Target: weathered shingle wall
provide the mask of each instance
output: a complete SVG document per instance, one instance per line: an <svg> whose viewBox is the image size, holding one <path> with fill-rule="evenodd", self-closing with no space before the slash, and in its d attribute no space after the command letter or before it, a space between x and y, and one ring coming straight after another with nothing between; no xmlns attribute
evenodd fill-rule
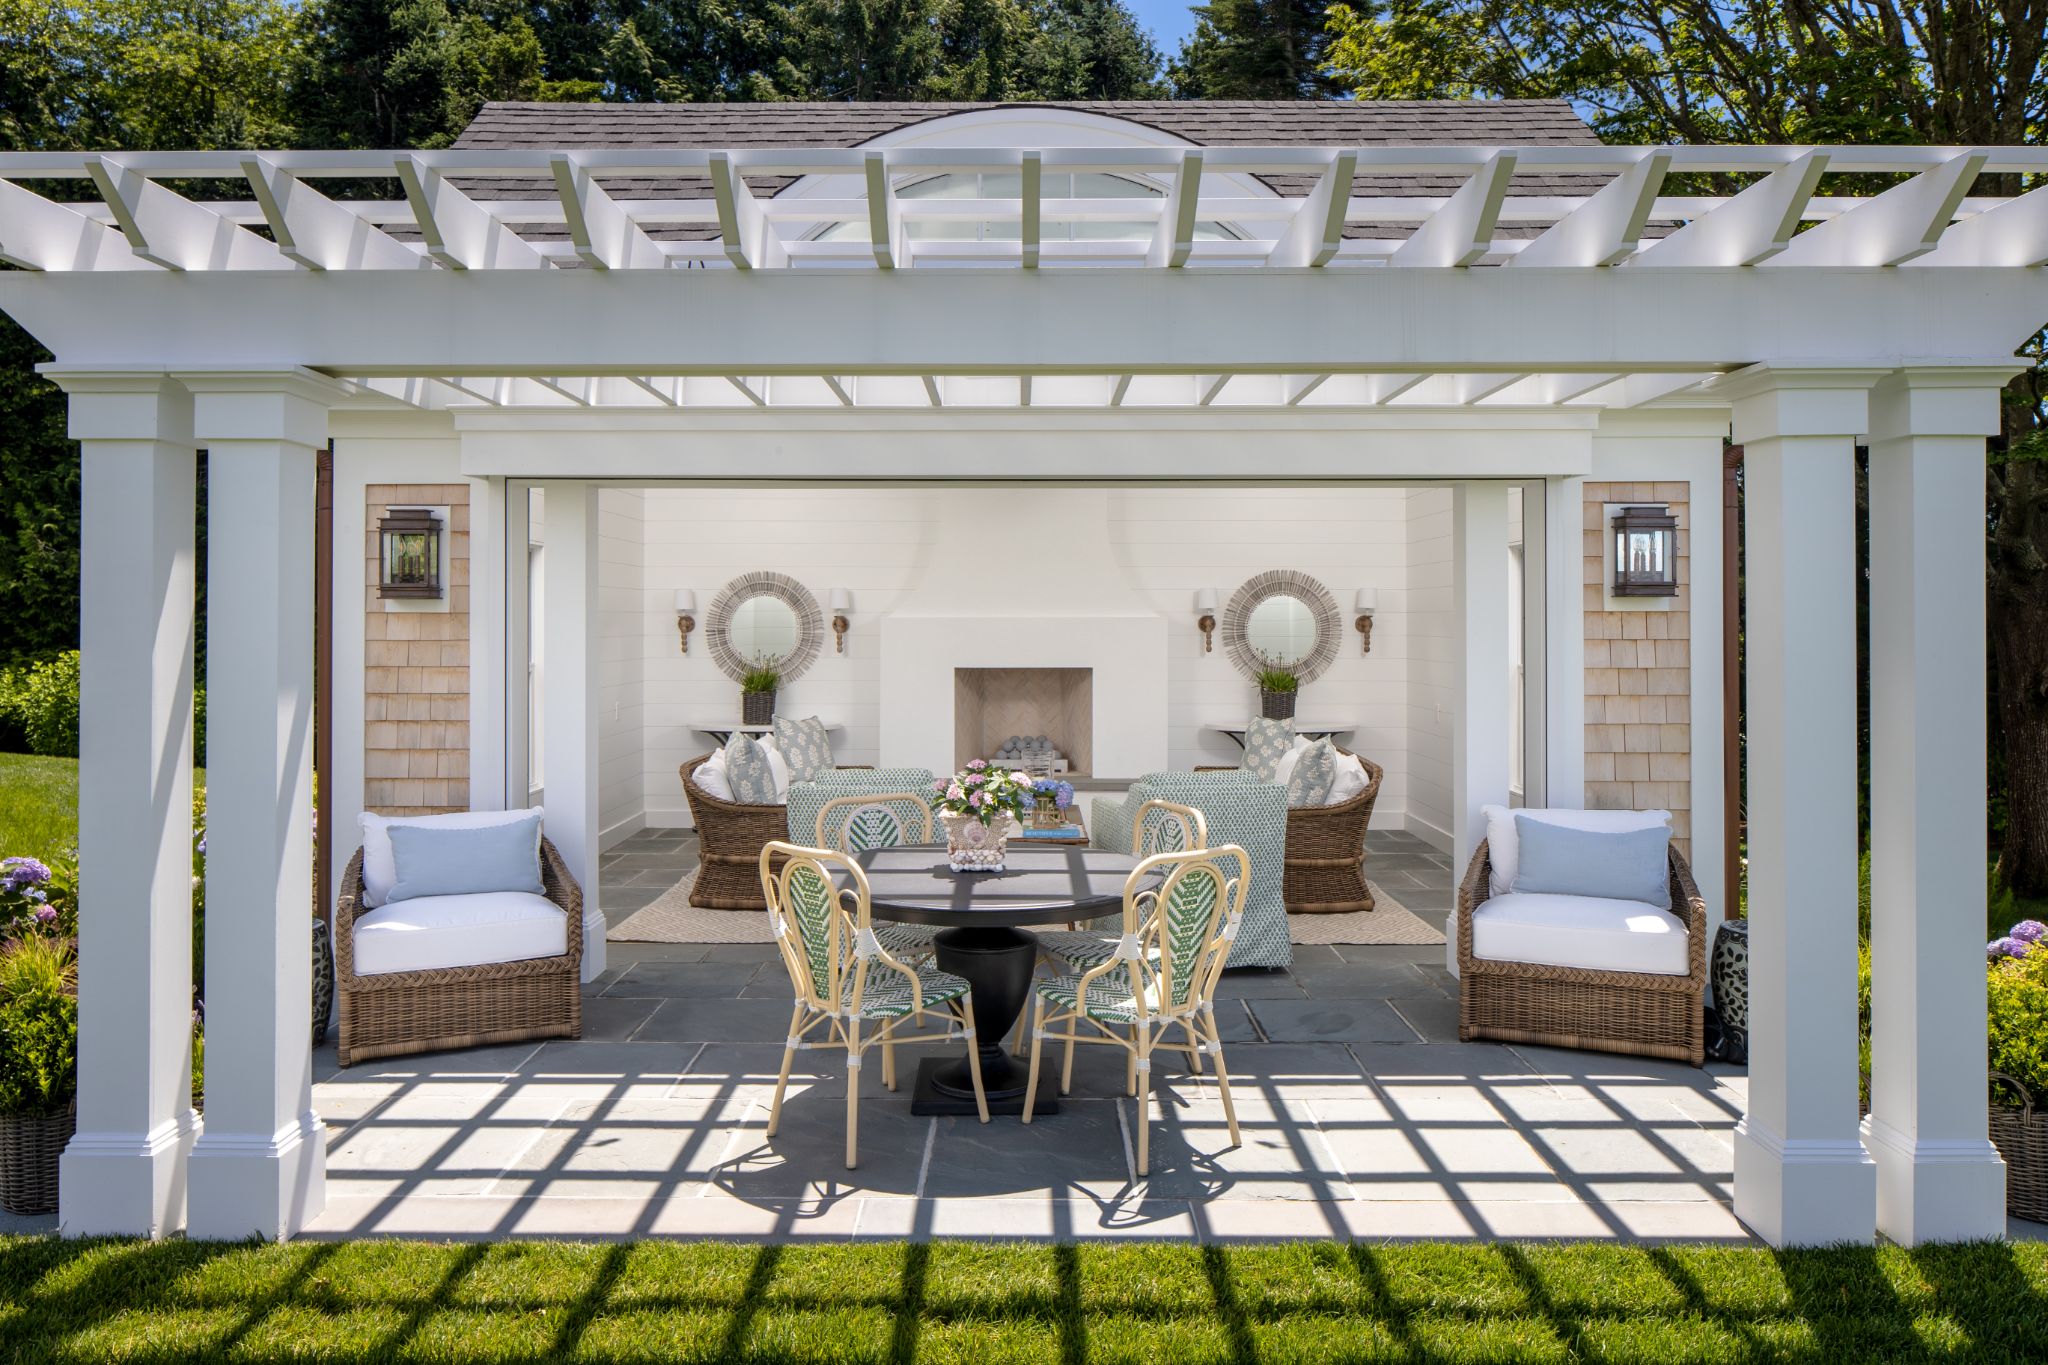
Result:
<svg viewBox="0 0 2048 1365"><path fill-rule="evenodd" d="M366 487L364 710L364 808L386 815L426 814L469 809L469 534L467 485L373 484ZM391 507L448 506L444 551L445 611L421 609L415 602L380 598L381 544L377 525Z"/></svg>

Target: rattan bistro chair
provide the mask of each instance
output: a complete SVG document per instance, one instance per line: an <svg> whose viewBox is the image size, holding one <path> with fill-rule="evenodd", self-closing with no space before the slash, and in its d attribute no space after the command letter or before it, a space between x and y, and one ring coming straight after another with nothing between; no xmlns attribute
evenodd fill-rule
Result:
<svg viewBox="0 0 2048 1365"><path fill-rule="evenodd" d="M1149 1171L1149 1100L1152 1059L1159 1051L1184 1051L1198 1075L1203 1053L1212 1057L1233 1147L1241 1140L1219 1032L1214 1015L1214 990L1242 918L1251 870L1249 856L1237 845L1158 854L1141 861L1126 884L1121 938L1114 957L1078 975L1061 976L1037 985L1033 1019L1031 1059L1021 1117L1030 1124L1045 1041L1065 1044L1060 1093L1069 1092L1076 1044L1118 1045L1127 1051L1127 1089L1139 1099L1136 1169L1141 1177ZM1156 889L1136 889L1157 873L1165 878ZM1167 1042L1175 1028L1186 1038L1184 1047Z"/></svg>
<svg viewBox="0 0 2048 1365"><path fill-rule="evenodd" d="M974 1037L971 992L965 979L932 969L919 970L896 959L880 946L873 930L869 886L856 861L837 852L774 841L761 850L757 866L773 932L796 996L765 1135L775 1136L793 1056L798 1049L845 1049L848 1058L845 1166L856 1167L859 1082L865 1054L881 1046L885 1087L896 1089L895 1044L902 1042L965 1040L979 1117L985 1125L989 1116ZM939 1034L900 1036L897 1030L908 1020L921 1025L927 1013L940 1013L950 1026ZM835 891L832 869L845 874L849 884Z"/></svg>
<svg viewBox="0 0 2048 1365"><path fill-rule="evenodd" d="M815 844L851 858L866 850L932 842L932 809L924 795L907 792L850 795L831 799L820 809L815 828ZM882 948L896 957L913 960L928 958L934 953L935 928L885 922L874 929Z"/></svg>
<svg viewBox="0 0 2048 1365"><path fill-rule="evenodd" d="M343 873L333 936L339 1021L338 1060L343 1067L365 1059L548 1038L580 1038L582 1027L580 976L583 947L583 895L554 845L543 837L540 846L543 895L565 914L566 950L558 956L449 968L357 975L354 960L354 923L364 913L363 853L359 848Z"/></svg>
<svg viewBox="0 0 2048 1365"><path fill-rule="evenodd" d="M1602 970L1478 958L1473 955L1473 917L1490 896L1491 868L1487 841L1480 842L1458 892L1455 933L1460 982L1460 1041L1480 1039L1530 1043L1679 1060L1698 1066L1703 1060L1703 1006L1707 944L1706 905L1684 858L1675 847L1668 851L1672 910L1684 919L1687 935L1687 971L1679 974Z"/></svg>
<svg viewBox="0 0 2048 1365"><path fill-rule="evenodd" d="M1132 822L1132 856L1143 859L1162 853L1202 850L1208 848L1207 821L1202 811L1162 800L1151 800L1141 805ZM1039 931L1040 956L1057 970L1083 972L1115 958L1120 936L1106 928L1092 930L1072 927L1063 931ZM1017 1048L1021 1052L1023 1037L1020 1029Z"/></svg>

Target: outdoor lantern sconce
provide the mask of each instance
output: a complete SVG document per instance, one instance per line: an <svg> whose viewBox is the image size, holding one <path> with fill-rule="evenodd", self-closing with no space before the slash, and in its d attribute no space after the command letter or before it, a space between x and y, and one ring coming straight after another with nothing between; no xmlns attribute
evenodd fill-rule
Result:
<svg viewBox="0 0 2048 1365"><path fill-rule="evenodd" d="M1676 523L1667 506L1624 506L1613 516L1614 554L1611 595L1615 597L1672 597L1678 593Z"/></svg>
<svg viewBox="0 0 2048 1365"><path fill-rule="evenodd" d="M439 599L443 592L441 570L441 519L431 511L423 508L391 508L378 524L382 546L382 576L379 588L379 598Z"/></svg>
<svg viewBox="0 0 2048 1365"><path fill-rule="evenodd" d="M1369 654L1374 615L1376 611L1376 588L1363 587L1357 590L1355 601L1355 626L1361 636L1362 643L1361 654Z"/></svg>
<svg viewBox="0 0 2048 1365"><path fill-rule="evenodd" d="M679 589L675 591L674 606L682 655L688 655L688 638L695 626L696 600L694 591L689 589Z"/></svg>
<svg viewBox="0 0 2048 1365"><path fill-rule="evenodd" d="M1217 624L1217 599L1214 589L1204 588L1196 592L1195 609L1198 618L1197 625L1204 638L1203 653L1211 652L1213 644L1213 634Z"/></svg>
<svg viewBox="0 0 2048 1365"><path fill-rule="evenodd" d="M835 636L837 653L844 654L845 638L850 626L849 618L852 610L852 600L849 590L841 588L832 590L830 601L832 615L830 624Z"/></svg>

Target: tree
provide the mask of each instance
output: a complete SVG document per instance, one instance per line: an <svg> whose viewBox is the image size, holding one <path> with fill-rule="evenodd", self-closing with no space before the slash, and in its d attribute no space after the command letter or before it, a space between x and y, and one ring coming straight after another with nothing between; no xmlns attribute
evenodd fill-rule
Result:
<svg viewBox="0 0 2048 1365"><path fill-rule="evenodd" d="M1233 99L1292 99L1324 97L1341 89L1326 67L1328 0L1215 0L1194 8L1198 26L1185 42L1169 73L1175 95L1180 98Z"/></svg>
<svg viewBox="0 0 2048 1365"><path fill-rule="evenodd" d="M1521 0L1394 0L1333 7L1328 61L1335 77L1358 97L1459 95L1566 96L1589 112L1602 135L1620 141L1774 143L1849 141L1970 145L2031 142L2048 114L2048 5L2027 0L1993 6L1977 0L1921 5L1885 0L1797 0L1787 5L1691 0L1589 0L1557 6ZM2048 381L2041 335L2023 351L2035 364L2007 389L2003 439L1995 443L1987 467L1989 653L1993 685L1993 821L2001 815L1999 875L2020 896L2048 896ZM1986 177L1991 193L2020 190L2016 177Z"/></svg>

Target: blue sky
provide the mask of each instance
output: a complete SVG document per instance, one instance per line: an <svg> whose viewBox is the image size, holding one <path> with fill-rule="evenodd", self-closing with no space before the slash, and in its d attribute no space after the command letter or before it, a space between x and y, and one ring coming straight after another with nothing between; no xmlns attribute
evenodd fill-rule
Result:
<svg viewBox="0 0 2048 1365"><path fill-rule="evenodd" d="M1170 57L1177 52L1183 39L1193 31L1194 19L1189 4L1184 0L1125 0L1144 28L1150 31L1162 55Z"/></svg>

